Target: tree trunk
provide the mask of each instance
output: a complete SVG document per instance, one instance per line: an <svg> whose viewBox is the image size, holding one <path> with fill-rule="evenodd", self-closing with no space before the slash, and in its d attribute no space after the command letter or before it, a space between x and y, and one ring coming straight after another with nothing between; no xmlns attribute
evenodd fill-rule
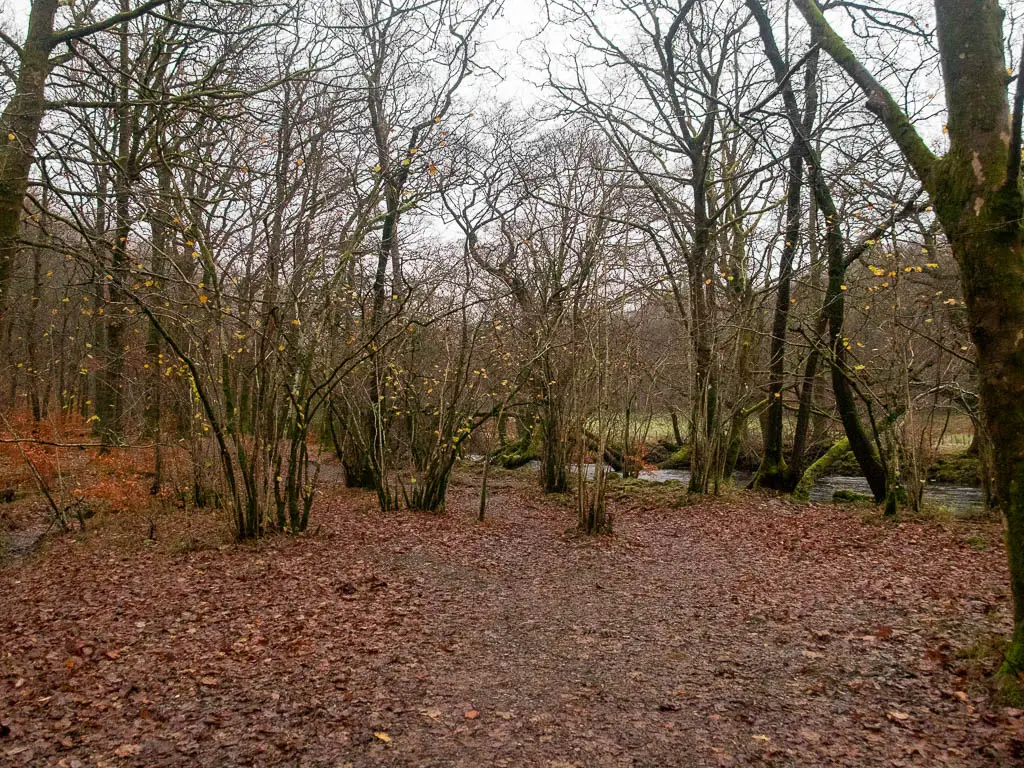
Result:
<svg viewBox="0 0 1024 768"><path fill-rule="evenodd" d="M849 438L844 437L835 444L819 459L810 466L803 474L793 493L794 498L804 500L808 499L811 490L819 478L826 474L829 469L851 451Z"/></svg>
<svg viewBox="0 0 1024 768"><path fill-rule="evenodd" d="M130 200L134 161L131 155L133 128L129 100L130 66L127 22L119 30L119 47L120 69L118 89L117 126L117 160L114 172L115 223L109 275L102 275L100 279L106 281L107 299L103 318L106 328L103 356L104 365L102 385L108 396L103 400L104 411L96 413L100 417L99 430L104 446L123 442L123 399L125 352L124 306L121 285L127 278L127 260L128 239L131 233ZM127 0L121 0L121 12L127 11Z"/></svg>
<svg viewBox="0 0 1024 768"><path fill-rule="evenodd" d="M455 453L438 459L434 462L423 472L419 474L409 496L408 505L411 509L436 513L441 513L445 511L447 489L450 479L455 457Z"/></svg>
<svg viewBox="0 0 1024 768"><path fill-rule="evenodd" d="M789 487L793 489L799 481L805 467L810 439L811 426L821 352L820 348L826 329L826 319L823 312L819 312L812 337L812 346L805 365L800 393L793 448L789 464ZM808 233L812 265L812 287L820 292L822 275L818 262L817 233L817 207L812 196L810 208L811 213L809 222Z"/></svg>
<svg viewBox="0 0 1024 768"><path fill-rule="evenodd" d="M694 398L690 437L691 457L691 477L688 490L695 493L706 493L714 483L713 472L718 463L715 455L717 451L717 385L714 368L711 308L704 277L708 270L704 255L696 255L691 259L690 276L692 316L691 329L694 358ZM707 245L699 243L693 248L696 254L706 253ZM697 227L699 241L702 227Z"/></svg>
<svg viewBox="0 0 1024 768"><path fill-rule="evenodd" d="M566 493L569 489L568 474L569 444L560 403L553 401L550 397L545 401L541 423L542 435L541 466L541 486L546 493Z"/></svg>
<svg viewBox="0 0 1024 768"><path fill-rule="evenodd" d="M10 274L19 249L18 239L21 215L41 124L45 111L45 84L52 67L50 59L55 15L59 0L34 0L31 6L27 36L22 51L14 95L0 117L0 317L8 304Z"/></svg>
<svg viewBox="0 0 1024 768"><path fill-rule="evenodd" d="M864 476L868 482L877 503L886 499L886 472L873 441L864 428L858 412L856 396L849 378L846 360L847 341L843 335L843 326L845 317L845 268L843 258L842 240L836 236L836 241L829 245L829 281L825 301L825 314L828 321L831 373L832 384L837 408L853 453Z"/></svg>
<svg viewBox="0 0 1024 768"><path fill-rule="evenodd" d="M801 231L801 198L804 176L804 162L809 146L807 140L810 136L817 107L817 50L811 52L805 71L803 118L801 124L793 126L794 138L789 150L789 169L787 195L785 240L782 254L771 342L767 426L765 433L764 455L756 477L756 484L778 490L785 490L789 487L790 477L783 455L783 430L784 410L782 396L785 380L785 363L786 337L791 300L792 267Z"/></svg>
<svg viewBox="0 0 1024 768"><path fill-rule="evenodd" d="M764 438L764 453L756 478L757 485L782 491L786 481L786 467L783 455L783 423L784 411L782 397L785 380L785 357L791 289L792 267L800 231L802 181L803 177L803 144L797 139L792 143L789 153L789 159L785 238L780 265L770 349L767 422Z"/></svg>
<svg viewBox="0 0 1024 768"><path fill-rule="evenodd" d="M842 336L845 311L845 243L841 228L841 219L822 168L819 156L811 144L809 136L803 129L799 110L786 65L777 46L767 13L758 0L747 0L747 5L757 20L763 44L781 90L791 125L798 139L803 143L805 154L813 172L812 181L815 200L825 220L825 244L828 263L828 281L823 311L827 320L831 355L830 359L833 387L838 409L852 450L876 500L880 502L886 498L886 472L874 444L861 423L855 394L846 369L846 339Z"/></svg>
<svg viewBox="0 0 1024 768"><path fill-rule="evenodd" d="M678 448L684 446L684 441L679 420L678 412L673 408L670 414L671 422L675 444Z"/></svg>
<svg viewBox="0 0 1024 768"><path fill-rule="evenodd" d="M977 349L984 419L992 441L996 502L1007 520L1006 542L1014 607L1014 632L1001 673L1006 685L1020 692L1019 674L1024 673L1024 330L1024 240L1022 236L1021 150L1024 109L1024 80L1017 78L1012 119L1006 92L1007 81L1003 33L1004 12L996 0L935 0L937 37L946 93L949 152L940 159L932 153L896 101L864 67L828 23L814 0L795 0L810 25L813 36L868 96L868 107L880 119L927 190L959 266L973 340Z"/></svg>

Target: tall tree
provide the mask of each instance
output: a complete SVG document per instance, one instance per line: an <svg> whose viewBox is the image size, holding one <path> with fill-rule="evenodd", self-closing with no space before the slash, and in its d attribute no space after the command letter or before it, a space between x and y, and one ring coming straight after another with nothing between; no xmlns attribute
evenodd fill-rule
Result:
<svg viewBox="0 0 1024 768"><path fill-rule="evenodd" d="M21 45L4 34L2 40L16 51L19 63L14 95L0 116L0 311L6 301L10 271L18 250L18 236L21 214L42 122L47 110L45 91L47 80L53 68L74 55L74 45L76 41L125 23L165 4L169 0L151 0L133 8L122 3L118 12L98 21L74 23L63 29L56 29L57 12L62 3L58 0L33 0L25 41ZM62 46L69 47L65 53L53 55Z"/></svg>
<svg viewBox="0 0 1024 768"><path fill-rule="evenodd" d="M816 0L795 0L815 40L865 93L868 108L882 122L931 197L937 215L959 266L973 339L977 350L984 417L993 444L996 504L1004 513L1014 609L1014 632L1001 673L1008 682L1024 672L1024 330L1024 197L1021 186L1021 125L1024 114L1024 78L1017 77L1011 114L1003 34L1004 11L996 0L935 0L936 28L946 99L949 149L942 157L933 153L900 105L829 24Z"/></svg>

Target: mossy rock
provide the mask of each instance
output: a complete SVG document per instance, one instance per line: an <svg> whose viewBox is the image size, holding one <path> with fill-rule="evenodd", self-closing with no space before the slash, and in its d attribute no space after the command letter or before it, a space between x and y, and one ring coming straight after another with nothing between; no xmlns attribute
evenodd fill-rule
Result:
<svg viewBox="0 0 1024 768"><path fill-rule="evenodd" d="M685 469L690 467L690 451L689 447L683 447L671 455L665 460L659 464L659 468L664 469Z"/></svg>
<svg viewBox="0 0 1024 768"><path fill-rule="evenodd" d="M530 452L524 453L516 453L501 459L500 464L506 469L514 470L520 468L536 458L534 454Z"/></svg>
<svg viewBox="0 0 1024 768"><path fill-rule="evenodd" d="M675 451L679 450L678 447L671 449L660 443L653 446L649 447L644 458L645 462L651 464L659 464L669 459Z"/></svg>
<svg viewBox="0 0 1024 768"><path fill-rule="evenodd" d="M874 498L870 495L843 489L834 491L831 501L840 503L863 502L874 503Z"/></svg>
<svg viewBox="0 0 1024 768"><path fill-rule="evenodd" d="M928 468L928 481L933 482L951 484L970 487L979 487L981 483L981 465L978 457L965 454L950 456L944 456L937 459L935 463Z"/></svg>

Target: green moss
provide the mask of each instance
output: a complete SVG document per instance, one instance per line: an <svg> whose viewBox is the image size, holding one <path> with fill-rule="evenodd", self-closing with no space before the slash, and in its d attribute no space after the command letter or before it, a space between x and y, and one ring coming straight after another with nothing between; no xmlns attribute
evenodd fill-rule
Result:
<svg viewBox="0 0 1024 768"><path fill-rule="evenodd" d="M1020 708L1024 706L1024 622L1019 622L1013 636L1007 645L1003 657L1003 662L993 679L998 700L1007 705Z"/></svg>
<svg viewBox="0 0 1024 768"><path fill-rule="evenodd" d="M870 495L843 489L834 491L831 501L840 503L849 502L862 502L873 503L874 499Z"/></svg>
<svg viewBox="0 0 1024 768"><path fill-rule="evenodd" d="M1004 675L1001 671L995 678L996 698L999 702L1006 706L1017 708L1024 708L1024 687L1017 676Z"/></svg>
<svg viewBox="0 0 1024 768"><path fill-rule="evenodd" d="M680 449L673 453L665 460L658 465L663 469L682 469L689 468L690 464L690 449L688 446Z"/></svg>
<svg viewBox="0 0 1024 768"><path fill-rule="evenodd" d="M985 551L989 549L989 545L987 540L985 537L978 535L974 535L964 539L964 543L976 551Z"/></svg>
<svg viewBox="0 0 1024 768"><path fill-rule="evenodd" d="M850 444L848 438L842 438L821 457L805 470L793 493L793 498L805 500L809 497L810 491L819 477L828 474L835 463L849 452Z"/></svg>
<svg viewBox="0 0 1024 768"><path fill-rule="evenodd" d="M928 469L928 480L932 482L944 483L972 487L980 487L981 469L980 461L977 456L962 455L943 456L939 458Z"/></svg>
<svg viewBox="0 0 1024 768"><path fill-rule="evenodd" d="M928 481L970 487L980 487L981 468L979 459L975 456L963 454L941 456L928 468L927 475ZM853 453L849 453L833 463L828 471L829 475L853 477L862 477L862 471Z"/></svg>

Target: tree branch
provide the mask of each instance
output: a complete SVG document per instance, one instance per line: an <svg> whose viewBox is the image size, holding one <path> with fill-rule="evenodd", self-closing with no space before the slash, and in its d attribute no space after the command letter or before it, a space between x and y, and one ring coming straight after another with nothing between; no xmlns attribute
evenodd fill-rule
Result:
<svg viewBox="0 0 1024 768"><path fill-rule="evenodd" d="M1022 155L1022 119L1024 119L1024 79L1018 71L1014 97L1011 125L1011 134L1006 181L1007 188L1013 188L1019 183ZM1018 61L1018 70L1024 68L1024 43L1022 43L1021 56Z"/></svg>
<svg viewBox="0 0 1024 768"><path fill-rule="evenodd" d="M933 173L937 159L921 138L906 115L891 95L864 66L826 20L816 0L793 0L810 27L813 40L825 50L862 90L867 97L867 108L880 119L923 185L930 191Z"/></svg>
<svg viewBox="0 0 1024 768"><path fill-rule="evenodd" d="M50 40L52 47L95 34L136 18L158 7L167 4L170 0L149 0L136 8L115 14L101 21L83 26L71 28L54 34Z"/></svg>

